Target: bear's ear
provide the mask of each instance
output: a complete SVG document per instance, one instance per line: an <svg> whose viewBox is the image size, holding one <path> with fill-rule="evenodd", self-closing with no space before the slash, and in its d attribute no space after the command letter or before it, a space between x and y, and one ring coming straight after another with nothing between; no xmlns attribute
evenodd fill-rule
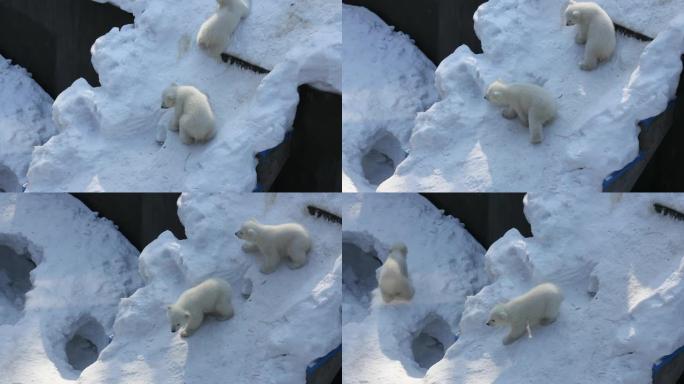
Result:
<svg viewBox="0 0 684 384"><path fill-rule="evenodd" d="M572 16L576 18L579 18L581 13L580 12L579 10L575 10L572 12Z"/></svg>
<svg viewBox="0 0 684 384"><path fill-rule="evenodd" d="M501 92L497 90L496 90L492 92L492 95L497 98L501 96Z"/></svg>
<svg viewBox="0 0 684 384"><path fill-rule="evenodd" d="M184 315L185 319L189 319L190 317L190 313L186 311L185 313L184 311Z"/></svg>
<svg viewBox="0 0 684 384"><path fill-rule="evenodd" d="M255 237L256 235L256 233L253 228L252 230L251 228L249 229L247 229L247 234L251 237Z"/></svg>

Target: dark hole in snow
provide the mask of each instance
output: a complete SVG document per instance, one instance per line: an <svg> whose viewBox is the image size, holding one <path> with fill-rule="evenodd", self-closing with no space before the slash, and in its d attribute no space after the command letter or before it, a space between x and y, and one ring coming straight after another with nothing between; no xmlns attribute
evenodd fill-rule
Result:
<svg viewBox="0 0 684 384"><path fill-rule="evenodd" d="M370 184L375 185L379 185L394 174L396 167L406 158L407 154L403 149L398 139L393 135L389 133L385 133L376 140L362 158L362 166L364 175Z"/></svg>
<svg viewBox="0 0 684 384"><path fill-rule="evenodd" d="M342 279L343 285L354 297L358 298L360 302L367 306L370 304L371 295L371 291L377 287L376 271L381 265L381 261L377 256L377 252L372 247L366 251L356 244L347 241L343 241L342 249L343 255L343 266Z"/></svg>
<svg viewBox="0 0 684 384"><path fill-rule="evenodd" d="M25 295L33 287L30 278L30 273L36 266L29 254L16 252L13 248L0 244L0 324L11 324L16 323L21 316L25 303Z"/></svg>
<svg viewBox="0 0 684 384"><path fill-rule="evenodd" d="M587 290L588 295L593 298L596 296L599 290L599 281L597 276L591 274L589 284Z"/></svg>
<svg viewBox="0 0 684 384"><path fill-rule="evenodd" d="M426 370L443 358L446 350L455 342L457 338L453 333L447 322L438 316L432 315L429 316L426 324L414 337L411 343L411 347L414 358L418 365Z"/></svg>
<svg viewBox="0 0 684 384"><path fill-rule="evenodd" d="M22 192L22 187L19 183L18 179L14 172L11 169L4 165L0 164L0 193L5 192Z"/></svg>
<svg viewBox="0 0 684 384"><path fill-rule="evenodd" d="M101 351L106 347L110 340L106 334L102 325L96 320L89 316L84 316L75 325L75 330L70 339L66 342L65 351L68 362L74 370L81 371L96 361Z"/></svg>

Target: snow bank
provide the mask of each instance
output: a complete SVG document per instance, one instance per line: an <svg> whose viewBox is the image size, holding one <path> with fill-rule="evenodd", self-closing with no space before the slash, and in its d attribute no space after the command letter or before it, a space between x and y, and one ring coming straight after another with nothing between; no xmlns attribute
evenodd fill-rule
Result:
<svg viewBox="0 0 684 384"><path fill-rule="evenodd" d="M57 383L70 382L78 377L81 370L98 358L98 353L107 346L113 331L112 327L119 302L142 284L136 265L138 252L116 229L109 221L99 218L73 197L66 195L18 194L0 194L0 369L5 383Z"/></svg>
<svg viewBox="0 0 684 384"><path fill-rule="evenodd" d="M565 1L492 0L482 5L475 14L475 30L482 43L484 54L473 54L467 46L462 46L440 64L436 72L436 83L441 99L426 112L418 114L411 139L408 159L400 164L395 174L379 187L379 191L512 191L585 189L599 192L604 178L632 161L638 154L638 121L659 114L674 96L682 66L680 56L684 49L684 13L665 26L660 24L658 36L649 44L619 34L616 55L593 72L582 72L578 66L585 48L574 43L575 29L560 24ZM516 120L506 120L501 115L501 110L483 100L484 89L496 79L512 82L529 82L541 85L558 99L560 107L558 119L545 129L545 141L538 146L529 143L527 130ZM633 30L650 32L658 15L663 15L659 1L648 5L631 1L629 6L620 2L620 18Z"/></svg>
<svg viewBox="0 0 684 384"><path fill-rule="evenodd" d="M305 208L310 203L339 215L339 197L334 195L184 194L179 201L179 216L186 229L188 240L178 240L169 232L163 233L145 248L140 257L140 271L146 285L121 303L114 327L115 338L98 360L81 375L81 383L107 383L124 381L128 383L216 383L229 381L233 383L304 383L306 365L340 345L341 266L341 232L339 224L310 216ZM298 270L290 270L284 264L271 275L260 274L258 258L241 250L241 243L234 234L243 222L253 216L263 223L299 222L311 232L313 247L308 264ZM166 305L175 301L184 290L210 276L221 276L232 284L235 316L224 323L208 317L196 333L186 339L171 331L166 314ZM251 281L252 293L247 299L240 294L247 281Z"/></svg>
<svg viewBox="0 0 684 384"><path fill-rule="evenodd" d="M0 100L4 101L0 105L0 192L21 192L26 181L26 176L34 146L41 145L57 132L51 120L51 113L52 99L31 77L27 71L18 66L11 65L11 62L0 56Z"/></svg>
<svg viewBox="0 0 684 384"><path fill-rule="evenodd" d="M252 191L256 185L255 154L278 145L292 125L298 101L297 85L307 83L338 92L341 88L341 5L333 0L313 0L290 2L275 0L254 0L250 14L239 26L228 48L229 53L271 70L269 75L259 74L210 58L195 45L195 37L200 25L217 8L214 0L197 0L173 3L161 0L118 0L112 2L135 16L135 24L116 28L97 40L92 48L93 64L103 86L94 88L81 78L58 97L54 105L54 119L61 133L36 150L29 172L29 191L226 191ZM160 111L161 91L173 82L194 85L208 95L217 118L218 136L207 145L181 145L177 134L169 132L163 145L155 143L158 126L165 127L171 115Z"/></svg>
<svg viewBox="0 0 684 384"><path fill-rule="evenodd" d="M473 239L456 219L444 215L423 197L416 195L399 195L366 194L362 195L345 195L343 231L343 367L345 383L420 383L428 365L438 360L460 333L458 326L466 297L475 294L486 282L483 257L484 249ZM412 302L385 304L376 292L369 291L376 287L375 270L386 257L392 244L400 240L408 246L408 272L416 290Z"/></svg>
<svg viewBox="0 0 684 384"><path fill-rule="evenodd" d="M486 254L486 268L492 283L467 300L460 325L461 335L442 360L429 371L424 383L550 383L646 383L651 381L651 367L657 360L684 345L684 330L681 326L684 302L684 223L656 213L652 204L660 203L679 210L684 209L684 197L674 195L607 195L597 194L579 199L571 195L528 195L525 211L535 236L524 239L514 228L492 246ZM524 337L510 346L503 346L501 342L507 331L485 326L489 312L495 304L511 299L545 280L561 286L565 296L558 320L547 327L533 328L531 338Z"/></svg>
<svg viewBox="0 0 684 384"><path fill-rule="evenodd" d="M393 174L396 167L405 157L416 114L425 110L438 99L434 84L434 66L406 35L395 31L374 14L362 7L343 5L342 13L343 55L343 192L374 191L378 184Z"/></svg>

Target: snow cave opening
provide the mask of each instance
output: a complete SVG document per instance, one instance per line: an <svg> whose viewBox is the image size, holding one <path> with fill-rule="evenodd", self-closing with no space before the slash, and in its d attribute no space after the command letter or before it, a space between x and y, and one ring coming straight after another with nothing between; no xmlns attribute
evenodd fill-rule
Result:
<svg viewBox="0 0 684 384"><path fill-rule="evenodd" d="M74 330L72 335L66 342L65 347L65 351L68 363L72 368L80 373L87 367L97 360L100 352L108 345L110 341L102 325L96 320L89 316L84 316L77 321L74 325Z"/></svg>
<svg viewBox="0 0 684 384"><path fill-rule="evenodd" d="M0 193L9 192L22 192L22 187L19 182L17 177L13 171L8 167L0 163Z"/></svg>
<svg viewBox="0 0 684 384"><path fill-rule="evenodd" d="M0 237L0 324L15 324L21 317L24 309L26 298L26 293L30 291L33 287L30 277L30 272L37 267L26 247L19 247L24 251L17 251L17 248L4 244Z"/></svg>
<svg viewBox="0 0 684 384"><path fill-rule="evenodd" d="M411 343L411 348L414 359L419 366L427 371L432 366L443 358L446 350L457 340L457 337L452 331L448 323L441 317L433 314L427 317L425 325L415 334Z"/></svg>
<svg viewBox="0 0 684 384"><path fill-rule="evenodd" d="M371 300L371 294L374 289L378 287L376 275L376 271L382 264L378 257L376 249L372 245L365 246L361 244L367 242L357 242L349 240L343 240L342 248L343 258L342 282L345 289L365 306L368 307Z"/></svg>
<svg viewBox="0 0 684 384"><path fill-rule="evenodd" d="M384 132L373 143L362 158L362 167L365 177L370 184L377 186L389 178L393 175L397 167L407 156L398 139L392 133Z"/></svg>

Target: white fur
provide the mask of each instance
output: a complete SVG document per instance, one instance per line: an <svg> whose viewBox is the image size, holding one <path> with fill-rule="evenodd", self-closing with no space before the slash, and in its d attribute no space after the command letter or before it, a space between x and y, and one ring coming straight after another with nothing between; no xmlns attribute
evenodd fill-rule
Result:
<svg viewBox="0 0 684 384"><path fill-rule="evenodd" d="M563 297L562 293L556 285L549 283L545 283L537 286L526 293L504 304L498 304L491 310L489 322L485 323L489 326L510 325L511 327L509 334L503 340L503 344L507 345L512 343L524 335L528 327L532 327L539 324L546 325L553 323L557 318Z"/></svg>
<svg viewBox="0 0 684 384"><path fill-rule="evenodd" d="M543 127L554 119L557 114L557 108L556 103L552 96L541 87L531 84L506 84L500 81L496 81L488 87L485 98L494 105L506 107L501 114L506 118L511 119L517 117L530 131L530 142L536 144L543 141Z"/></svg>
<svg viewBox="0 0 684 384"><path fill-rule="evenodd" d="M379 287L383 300L388 303L396 299L402 299L408 301L412 299L414 292L410 279L408 275L406 258L407 256L407 249L404 244L398 243L393 246L387 258L381 268L378 281Z"/></svg>
<svg viewBox="0 0 684 384"><path fill-rule="evenodd" d="M593 70L598 66L599 62L608 60L612 55L615 49L616 43L616 35L614 25L609 15L598 5L592 2L586 2L578 3L572 0L565 11L566 26L577 25L577 33L575 39L576 43L581 44L586 44L584 61L580 63L580 68L584 70Z"/></svg>
<svg viewBox="0 0 684 384"><path fill-rule="evenodd" d="M304 227L296 223L289 223L277 225L267 225L258 223L256 220L249 220L243 224L240 230L235 233L237 237L246 241L241 248L246 252L259 251L264 257L260 270L262 273L269 274L276 270L280 263L281 259L285 258L289 260L288 266L292 269L299 268L306 264L312 244L309 234Z"/></svg>
<svg viewBox="0 0 684 384"><path fill-rule="evenodd" d="M230 318L234 315L231 298L232 291L229 283L224 280L217 278L211 278L196 286L185 291L174 304L168 306L167 311L171 326L171 331L174 332L182 328L181 335L183 338L189 336L201 326L205 314L213 314L218 315L220 320L226 320Z"/></svg>
<svg viewBox="0 0 684 384"><path fill-rule="evenodd" d="M162 108L170 108L175 107L175 115L168 130L174 131L178 131L181 141L185 144L190 144L193 142L205 142L211 140L215 135L215 122L213 113L207 96L196 88L191 86L179 86L174 84L168 87L162 94Z"/></svg>
<svg viewBox="0 0 684 384"><path fill-rule="evenodd" d="M219 7L216 12L209 17L201 26L197 36L197 44L208 52L213 56L219 57L223 51L239 23L249 12L250 5L248 0L217 0Z"/></svg>

